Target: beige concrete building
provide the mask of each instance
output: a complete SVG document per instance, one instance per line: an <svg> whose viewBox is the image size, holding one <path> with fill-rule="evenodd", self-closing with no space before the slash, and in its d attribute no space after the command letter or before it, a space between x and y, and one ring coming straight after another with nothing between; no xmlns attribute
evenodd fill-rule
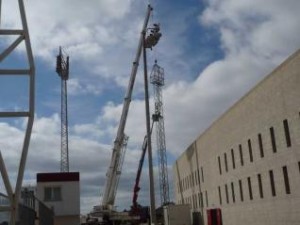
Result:
<svg viewBox="0 0 300 225"><path fill-rule="evenodd" d="M61 172L62 173L37 173L37 198L41 201L48 207L54 209L54 225L80 225L80 176L79 172L69 172L65 173Z"/></svg>
<svg viewBox="0 0 300 225"><path fill-rule="evenodd" d="M193 142L177 160L173 167L175 186L175 197L177 203L190 203L194 219L199 225L203 219L204 224L217 224L230 225L293 225L300 224L300 50L298 50L234 105Z"/></svg>

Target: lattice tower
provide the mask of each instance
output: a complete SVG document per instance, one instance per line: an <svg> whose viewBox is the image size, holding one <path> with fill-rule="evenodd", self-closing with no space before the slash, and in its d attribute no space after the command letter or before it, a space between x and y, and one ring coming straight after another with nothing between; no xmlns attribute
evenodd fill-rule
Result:
<svg viewBox="0 0 300 225"><path fill-rule="evenodd" d="M69 172L69 159L68 138L68 111L67 90L67 81L69 77L69 56L67 56L62 52L62 48L60 47L59 51L59 55L57 56L57 60L56 71L60 77L61 79L61 163L60 168L61 166L61 172Z"/></svg>
<svg viewBox="0 0 300 225"><path fill-rule="evenodd" d="M161 204L164 205L168 204L170 202L169 191L168 171L167 164L166 139L165 141L164 113L163 106L162 88L164 85L164 69L157 64L156 60L150 76L150 80L153 86L154 90L154 94L155 112L152 117L156 124L156 142L158 155L159 177L160 194Z"/></svg>

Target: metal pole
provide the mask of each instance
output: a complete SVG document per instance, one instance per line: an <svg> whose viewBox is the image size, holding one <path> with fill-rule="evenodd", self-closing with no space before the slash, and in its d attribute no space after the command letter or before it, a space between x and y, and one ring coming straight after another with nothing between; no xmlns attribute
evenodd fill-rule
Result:
<svg viewBox="0 0 300 225"><path fill-rule="evenodd" d="M156 219L155 204L155 198L154 181L153 172L152 153L151 136L150 119L149 100L148 81L147 68L147 64L146 49L144 44L143 48L144 71L144 79L145 97L146 119L147 135L148 153L148 157L150 185L150 190L151 220L152 224L156 225L157 223ZM144 35L144 42L145 44L145 33Z"/></svg>
<svg viewBox="0 0 300 225"><path fill-rule="evenodd" d="M1 22L2 8L2 0L0 0L0 28L1 26Z"/></svg>
<svg viewBox="0 0 300 225"><path fill-rule="evenodd" d="M30 77L29 88L29 116L25 135L24 140L22 152L20 161L18 174L15 189L15 193L14 198L12 202L12 206L13 208L11 214L11 219L10 224L15 225L18 208L18 204L19 198L21 192L21 188L24 175L25 168L30 140L33 125L34 117L34 103L35 91L34 87L35 79L35 69L33 56L30 41L26 18L24 5L23 0L19 0L20 13L22 21L22 25L24 32L25 42L25 46L27 51L27 55L29 66L29 73Z"/></svg>
<svg viewBox="0 0 300 225"><path fill-rule="evenodd" d="M5 165L2 155L1 150L0 152L0 169L3 180L6 190L8 197L10 201L12 200L13 192L12 186L11 186L8 175Z"/></svg>

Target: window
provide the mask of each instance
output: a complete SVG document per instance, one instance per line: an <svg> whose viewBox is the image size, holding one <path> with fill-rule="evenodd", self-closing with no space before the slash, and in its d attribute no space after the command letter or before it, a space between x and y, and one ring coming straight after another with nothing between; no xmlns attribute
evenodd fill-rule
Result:
<svg viewBox="0 0 300 225"><path fill-rule="evenodd" d="M194 175L192 171L191 176L192 185L194 188L195 184Z"/></svg>
<svg viewBox="0 0 300 225"><path fill-rule="evenodd" d="M263 198L263 188L262 183L261 174L259 174L257 175L258 181L259 190L260 198Z"/></svg>
<svg viewBox="0 0 300 225"><path fill-rule="evenodd" d="M204 182L204 178L203 167L201 167L201 172L202 178L202 182Z"/></svg>
<svg viewBox="0 0 300 225"><path fill-rule="evenodd" d="M221 164L220 156L218 156L219 172L221 176L222 175L222 171Z"/></svg>
<svg viewBox="0 0 300 225"><path fill-rule="evenodd" d="M189 183L188 174L186 177L186 188L188 191L189 187Z"/></svg>
<svg viewBox="0 0 300 225"><path fill-rule="evenodd" d="M253 162L253 157L252 148L251 141L252 140L248 139L248 145L250 160L250 162Z"/></svg>
<svg viewBox="0 0 300 225"><path fill-rule="evenodd" d="M208 207L208 196L207 191L205 191L206 201L206 207Z"/></svg>
<svg viewBox="0 0 300 225"><path fill-rule="evenodd" d="M198 193L199 207L199 208L203 207L201 204L201 200L200 193Z"/></svg>
<svg viewBox="0 0 300 225"><path fill-rule="evenodd" d="M228 154L224 153L224 157L225 167L226 172L228 172L228 168L227 159L227 155Z"/></svg>
<svg viewBox="0 0 300 225"><path fill-rule="evenodd" d="M277 151L276 143L274 129L272 126L270 129L270 134L272 146L273 152L276 153Z"/></svg>
<svg viewBox="0 0 300 225"><path fill-rule="evenodd" d="M286 118L283 122L285 134L286 141L287 147L291 147L291 141L289 127L287 119Z"/></svg>
<svg viewBox="0 0 300 225"><path fill-rule="evenodd" d="M189 187L189 183L188 176L186 176L186 187L187 191Z"/></svg>
<svg viewBox="0 0 300 225"><path fill-rule="evenodd" d="M62 200L61 195L61 187L45 187L44 190L44 201L60 201Z"/></svg>
<svg viewBox="0 0 300 225"><path fill-rule="evenodd" d="M218 186L219 198L220 205L222 205L222 201L221 190L220 186Z"/></svg>
<svg viewBox="0 0 300 225"><path fill-rule="evenodd" d="M300 171L300 160L298 163L299 173Z"/></svg>
<svg viewBox="0 0 300 225"><path fill-rule="evenodd" d="M239 180L239 184L240 194L241 202L245 201L244 200L243 193L242 183L242 180Z"/></svg>
<svg viewBox="0 0 300 225"><path fill-rule="evenodd" d="M253 200L253 196L251 183L251 179L249 176L247 179L248 181L249 195L250 200Z"/></svg>
<svg viewBox="0 0 300 225"><path fill-rule="evenodd" d="M235 150L231 149L231 153L232 161L233 169L235 169L235 160L234 151Z"/></svg>
<svg viewBox="0 0 300 225"><path fill-rule="evenodd" d="M235 203L235 197L234 186L233 182L231 182L231 186L232 194L233 203Z"/></svg>
<svg viewBox="0 0 300 225"><path fill-rule="evenodd" d="M276 192L274 179L274 175L272 170L269 171L270 180L271 188L272 196L276 196Z"/></svg>
<svg viewBox="0 0 300 225"><path fill-rule="evenodd" d="M226 199L227 205L229 203L228 190L227 184L225 184L225 189Z"/></svg>
<svg viewBox="0 0 300 225"><path fill-rule="evenodd" d="M258 134L258 141L259 145L260 153L261 158L265 157L264 156L263 144L262 139L262 135L260 134Z"/></svg>
<svg viewBox="0 0 300 225"><path fill-rule="evenodd" d="M285 186L286 194L291 194L289 180L287 168L288 167L284 166L282 167L283 171Z"/></svg>
<svg viewBox="0 0 300 225"><path fill-rule="evenodd" d="M240 155L241 166L245 165L244 164L243 155L242 149L242 145L240 143L239 147L239 151Z"/></svg>
<svg viewBox="0 0 300 225"><path fill-rule="evenodd" d="M200 197L201 201L201 206L203 209L204 204L203 203L203 196L202 191L200 195L201 199Z"/></svg>

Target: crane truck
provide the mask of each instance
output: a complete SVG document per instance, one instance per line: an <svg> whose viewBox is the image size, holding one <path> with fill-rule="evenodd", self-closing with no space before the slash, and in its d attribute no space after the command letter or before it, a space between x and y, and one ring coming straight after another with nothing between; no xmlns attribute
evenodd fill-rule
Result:
<svg viewBox="0 0 300 225"><path fill-rule="evenodd" d="M93 212L89 216L90 220L94 222L96 218L102 218L103 221L118 221L122 216L122 220L126 219L127 215L123 215L122 213L118 213L114 210L114 206L118 183L121 174L122 164L125 152L124 148L126 140L126 136L124 132L126 124L129 109L132 96L133 89L138 68L142 50L144 48L148 48L152 49L156 45L158 41L161 36L159 24L154 24L152 29L150 27L150 33L147 37L146 35L148 28L147 28L150 16L153 9L149 4L141 33L136 54L135 59L133 63L129 82L126 94L123 102L123 106L120 120L117 132L112 151L112 155L110 163L106 177L106 181L104 193L102 201L102 205L94 206ZM138 219L128 215L128 220L133 219Z"/></svg>

